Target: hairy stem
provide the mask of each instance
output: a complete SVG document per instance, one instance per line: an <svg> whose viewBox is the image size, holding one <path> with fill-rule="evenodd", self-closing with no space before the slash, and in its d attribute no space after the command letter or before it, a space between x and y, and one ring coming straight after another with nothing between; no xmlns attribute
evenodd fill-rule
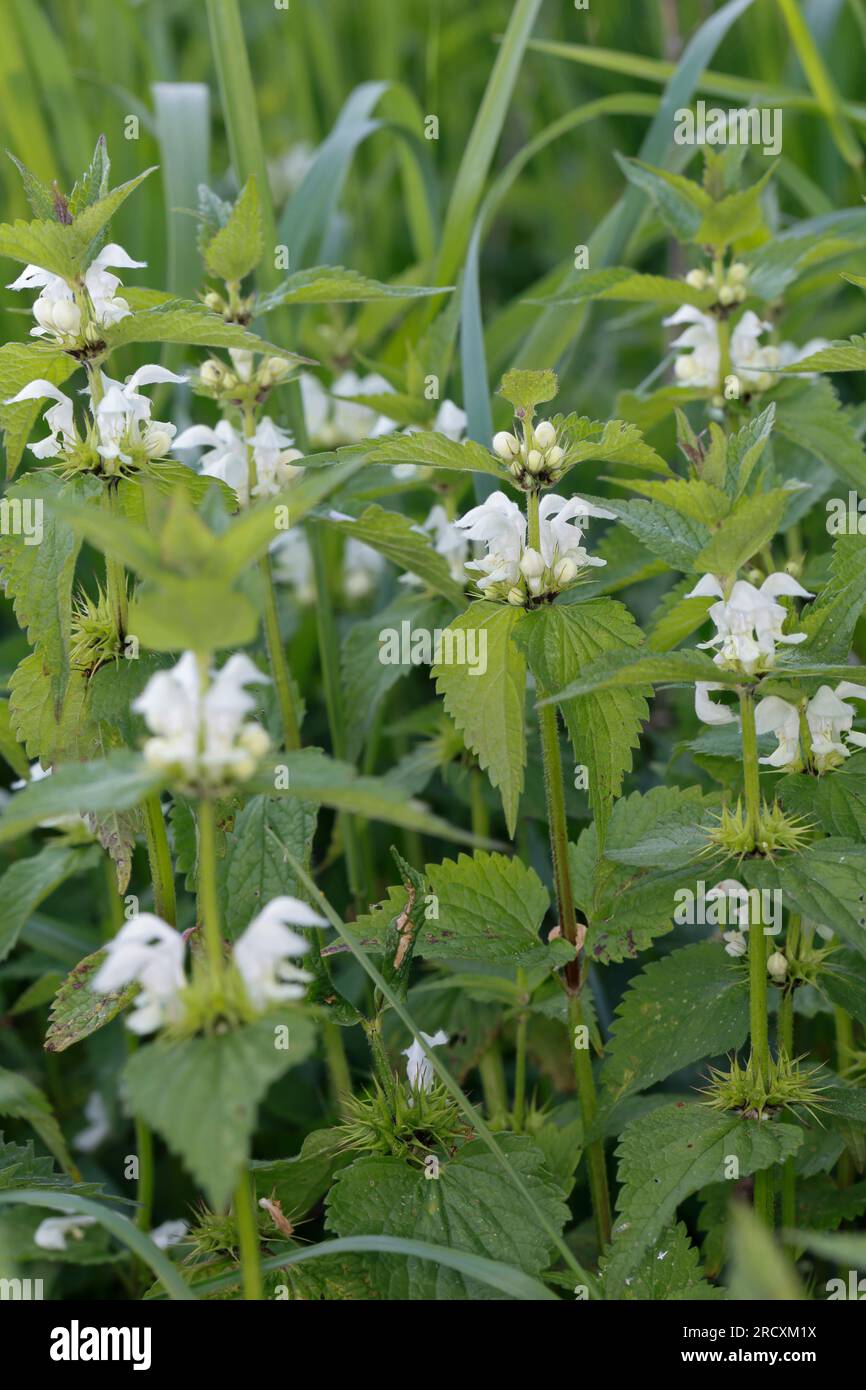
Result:
<svg viewBox="0 0 866 1390"><path fill-rule="evenodd" d="M214 981L219 978L222 967L223 950L217 890L216 839L215 813L213 803L208 797L202 797L198 804L198 871L197 878L198 900L198 916L204 931L206 951Z"/></svg>
<svg viewBox="0 0 866 1390"><path fill-rule="evenodd" d="M528 1002L528 986L526 972L518 967L517 976L517 985L521 994L520 1011L517 1018L515 1078L514 1085L514 1102L512 1114L512 1121L515 1132L522 1133L525 1117L526 1079L528 1029L529 1015L524 1005Z"/></svg>
<svg viewBox="0 0 866 1390"><path fill-rule="evenodd" d="M508 1099L505 1075L499 1042L496 1038L481 1056L478 1065L484 1099L485 1110L489 1121L494 1124L504 1123L508 1112Z"/></svg>
<svg viewBox="0 0 866 1390"><path fill-rule="evenodd" d="M322 1032L326 1065L333 1104L339 1113L343 1115L347 1112L346 1099L352 1095L352 1082L343 1040L343 1031L337 1023L327 1020L323 1023Z"/></svg>
<svg viewBox="0 0 866 1390"><path fill-rule="evenodd" d="M265 607L264 618L266 642L269 662L275 684L280 714L284 748L288 751L298 750L301 745L300 730L293 695L291 679L284 646L280 631L277 601L270 556L266 553L259 562L265 590Z"/></svg>
<svg viewBox="0 0 866 1390"><path fill-rule="evenodd" d="M234 1210L238 1230L243 1296L246 1301L261 1301L264 1297L260 1247L253 1185L250 1173L244 1172L237 1185L234 1196Z"/></svg>
<svg viewBox="0 0 866 1390"><path fill-rule="evenodd" d="M770 1060L767 1003L767 954L765 938L759 912L752 905L749 928L750 1036L752 1066L764 1081L768 1080ZM757 848L759 840L761 802L757 741L753 690L749 687L740 687L744 788L748 829L753 848ZM770 1168L756 1173L754 1179L754 1208L763 1220L772 1227L774 1223L774 1176Z"/></svg>
<svg viewBox="0 0 866 1390"><path fill-rule="evenodd" d="M163 813L159 795L155 792L144 801L143 810L148 857L154 896L154 909L157 916L172 926L176 926L176 900L173 868Z"/></svg>
<svg viewBox="0 0 866 1390"><path fill-rule="evenodd" d="M836 1006L834 1012L837 1071L842 1075L852 1059L854 1046L853 1024L850 1016L842 1007ZM847 1146L838 1160L837 1175L839 1186L843 1188L850 1187L854 1179L853 1161Z"/></svg>
<svg viewBox="0 0 866 1390"><path fill-rule="evenodd" d="M796 914L790 914L786 936L786 955L789 962L789 977L780 999L778 1015L778 1046L789 1058L793 1057L794 1045L794 994L790 970L798 952L800 919ZM788 1157L783 1166L780 1187L780 1216L782 1227L794 1227L796 1223L796 1171L793 1157Z"/></svg>

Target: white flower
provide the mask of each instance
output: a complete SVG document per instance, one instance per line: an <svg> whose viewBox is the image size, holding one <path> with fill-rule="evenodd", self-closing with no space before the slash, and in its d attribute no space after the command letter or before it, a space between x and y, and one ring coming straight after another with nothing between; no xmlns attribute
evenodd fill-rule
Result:
<svg viewBox="0 0 866 1390"><path fill-rule="evenodd" d="M606 564L606 560L590 555L581 544L583 536L583 525L590 516L611 520L615 519L614 513L602 508L594 506L578 496L567 499L549 492L540 502L539 511L541 552L546 564L552 568L561 559L572 561L578 570L587 566L602 566Z"/></svg>
<svg viewBox="0 0 866 1390"><path fill-rule="evenodd" d="M440 403L432 427L433 431L444 435L455 442L460 442L464 438L467 422L467 413L448 398Z"/></svg>
<svg viewBox="0 0 866 1390"><path fill-rule="evenodd" d="M725 952L734 958L738 958L744 956L748 949L746 939L742 932L738 931L723 932L723 939L726 943L725 948Z"/></svg>
<svg viewBox="0 0 866 1390"><path fill-rule="evenodd" d="M84 1114L89 1123L73 1140L73 1146L76 1150L89 1153L95 1151L110 1134L111 1128L108 1112L102 1096L98 1091L93 1091L84 1106Z"/></svg>
<svg viewBox="0 0 866 1390"><path fill-rule="evenodd" d="M103 394L94 411L98 438L97 451L104 460L118 459L125 464L131 462L129 450L139 450L149 457L162 457L170 448L177 428L169 422L150 421L152 402L136 390L140 386L169 382L185 385L186 379L156 364L142 366L123 383L102 375Z"/></svg>
<svg viewBox="0 0 866 1390"><path fill-rule="evenodd" d="M449 517L444 507L440 504L436 504L432 508L422 524L422 530L432 538L435 551L446 559L452 579L462 584L465 580L464 567L470 553L470 545L468 539Z"/></svg>
<svg viewBox="0 0 866 1390"><path fill-rule="evenodd" d="M166 1221L150 1232L150 1238L159 1249L166 1249L183 1242L189 1229L187 1221L180 1219Z"/></svg>
<svg viewBox="0 0 866 1390"><path fill-rule="evenodd" d="M76 1216L47 1218L40 1223L34 1234L34 1243L42 1250L65 1251L67 1239L71 1237L77 1240L82 1239L86 1228L96 1224L96 1217Z"/></svg>
<svg viewBox="0 0 866 1390"><path fill-rule="evenodd" d="M309 373L302 374L299 379L307 433L316 445L327 448L340 444L354 443L390 432L396 427L395 422L369 406L342 398L359 396L391 394L394 390L385 378L375 373L362 378L351 370L340 375L332 384L330 392L326 391L319 378Z"/></svg>
<svg viewBox="0 0 866 1390"><path fill-rule="evenodd" d="M780 595L813 598L792 576L782 571L767 576L759 589L744 579L735 582L726 601L720 581L714 576L706 574L686 597L716 595L722 600L709 608L709 615L716 627L716 635L708 641L697 645L702 648L719 648L713 661L724 668L739 669L751 677L760 669L767 669L774 663L776 643L796 644L806 640L806 633L783 634L782 627L788 616L787 608L774 601Z"/></svg>
<svg viewBox="0 0 866 1390"><path fill-rule="evenodd" d="M695 711L698 717L703 722L710 725L721 725L737 721L737 715L729 706L713 701L710 697L711 692L726 690L726 686L716 683L696 682L695 689Z"/></svg>
<svg viewBox="0 0 866 1390"><path fill-rule="evenodd" d="M289 896L283 896L274 899L256 916L234 945L234 961L243 979L250 1001L256 1009L265 1010L270 1004L302 998L305 987L314 977L291 963L291 958L302 955L309 949L308 941L290 929L289 924L302 927L327 926L328 922L305 903Z"/></svg>
<svg viewBox="0 0 866 1390"><path fill-rule="evenodd" d="M484 543L488 549L488 555L480 560L468 562L465 568L479 572L483 577L476 582L482 591L496 583L515 584L519 578L519 565L526 538L526 520L520 508L502 492L494 492L486 500L455 521L454 525L465 531L467 539Z"/></svg>
<svg viewBox="0 0 866 1390"><path fill-rule="evenodd" d="M407 1058L406 1072L410 1090L429 1092L434 1084L434 1075L432 1067L417 1039L413 1039L412 1045L401 1053ZM421 1031L420 1035L429 1048L448 1044L449 1040L447 1033L440 1029L432 1036Z"/></svg>
<svg viewBox="0 0 866 1390"><path fill-rule="evenodd" d="M79 442L74 420L73 400L50 381L35 378L13 397L8 399L4 404L11 404L47 397L57 402L44 413L43 418L50 432L46 438L28 446L37 458L55 457L61 453L74 447Z"/></svg>
<svg viewBox="0 0 866 1390"><path fill-rule="evenodd" d="M383 556L376 550L353 537L349 537L344 548L343 567L343 585L346 596L351 599L359 600L370 594L384 571L386 562Z"/></svg>
<svg viewBox="0 0 866 1390"><path fill-rule="evenodd" d="M759 735L773 733L779 738L778 747L769 755L760 758L759 762L777 768L794 766L800 764L800 717L797 708L779 697L771 696L760 700L755 710L755 728Z"/></svg>
<svg viewBox="0 0 866 1390"><path fill-rule="evenodd" d="M774 982L781 985L786 979L788 972L788 962L786 956L781 951L776 951L767 959L767 969L768 973Z"/></svg>
<svg viewBox="0 0 866 1390"><path fill-rule="evenodd" d="M806 720L810 737L812 759L818 771L823 772L838 765L839 761L850 756L851 746L866 747L866 735L853 731L852 726L856 711L843 697L866 700L866 686L844 681L833 690L827 685L821 686L806 706ZM761 700L755 710L756 728L759 733L773 732L780 742L773 754L759 760L778 768L796 767L801 763L800 732L800 717L797 708L779 697L772 696Z"/></svg>
<svg viewBox="0 0 866 1390"><path fill-rule="evenodd" d="M315 601L316 593L313 570L312 557L306 535L302 527L294 527L284 533L273 542L270 549L273 565L273 577L276 582L292 586L299 602L304 605L310 605Z"/></svg>
<svg viewBox="0 0 866 1390"><path fill-rule="evenodd" d="M267 733L257 722L245 722L245 717L255 707L255 700L246 690L245 685L270 681L243 653L234 654L218 672L209 672L210 686L203 692L196 656L186 652L172 670L157 672L131 706L142 715L153 737L144 744L144 757L151 766L180 775L197 784L220 786L228 779L246 780L270 745Z"/></svg>
<svg viewBox="0 0 866 1390"><path fill-rule="evenodd" d="M142 987L133 1002L133 1013L127 1018L127 1028L140 1035L154 1032L168 1022L178 1021L182 1013L181 994L186 984L183 968L185 945L183 935L153 914L143 913L131 918L105 947L107 956L91 983L91 989L98 993L109 993L136 982Z"/></svg>
<svg viewBox="0 0 866 1390"><path fill-rule="evenodd" d="M241 506L248 506L252 497L264 497L276 495L300 471L291 464L303 457L299 450L292 448L292 435L275 425L269 416L265 416L259 422L253 435L246 439L226 420L222 420L213 428L201 425L190 426L175 440L175 448L210 447L200 458L202 474L220 479L235 491ZM250 489L250 460L256 481Z"/></svg>
<svg viewBox="0 0 866 1390"><path fill-rule="evenodd" d="M81 311L75 300L72 287L61 277L36 265L28 265L18 278L7 287L15 290L40 288L40 293L32 307L38 325L30 331L32 336L42 336L61 343L66 337L78 337L81 327ZM131 311L127 301L115 294L122 281L107 268L141 268L147 263L133 260L124 249L112 242L101 250L85 273L84 282L93 310L93 317L98 326L107 327L130 315Z"/></svg>
<svg viewBox="0 0 866 1390"><path fill-rule="evenodd" d="M788 342L778 346L760 343L761 336L772 329L772 324L760 319L751 309L741 315L731 334L729 346L731 369L754 391L763 391L771 386L780 367L826 345L823 340L813 340L801 349ZM718 390L724 384L720 382L721 358L718 336L718 320L693 306L685 305L663 321L666 326L688 324L682 334L674 340L672 346L692 349L687 353L682 353L675 358L674 370L677 381L685 386Z"/></svg>
<svg viewBox="0 0 866 1390"><path fill-rule="evenodd" d="M739 880L727 879L721 881L706 893L706 900L708 904L724 899L724 905L720 907L716 920L734 923L738 927L749 926L749 892ZM743 954L738 948L738 942L732 941L734 949L726 948L731 955ZM732 933L723 934L724 939L737 938L741 935L738 930Z"/></svg>

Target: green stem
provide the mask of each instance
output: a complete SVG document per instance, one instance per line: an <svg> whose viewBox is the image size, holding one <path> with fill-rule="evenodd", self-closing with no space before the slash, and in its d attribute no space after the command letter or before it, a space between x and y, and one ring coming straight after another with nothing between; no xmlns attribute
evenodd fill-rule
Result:
<svg viewBox="0 0 866 1390"><path fill-rule="evenodd" d="M790 914L786 937L786 954L789 964L789 977L780 999L778 1017L778 1048L790 1058L794 1056L794 992L792 974L792 965L798 955L800 918L795 914ZM782 1226L792 1228L796 1226L797 1205L796 1192L796 1169L793 1157L789 1157L783 1165L780 1188L780 1213Z"/></svg>
<svg viewBox="0 0 866 1390"><path fill-rule="evenodd" d="M852 1059L854 1048L853 1024L850 1015L841 1007L835 1007L834 1014L837 1069L841 1075ZM847 1188L853 1183L854 1177L853 1161L847 1146L839 1160L837 1171L838 1184L842 1188Z"/></svg>
<svg viewBox="0 0 866 1390"><path fill-rule="evenodd" d="M145 800L143 809L148 857L154 896L154 910L157 916L170 925L176 925L176 900L173 868L163 813L158 793L154 793Z"/></svg>
<svg viewBox="0 0 866 1390"><path fill-rule="evenodd" d="M118 652L122 650L128 627L128 597L126 572L122 561L106 555L105 564L107 598L117 637ZM103 506L113 518L118 514L119 506L116 482L110 482L103 488L102 497Z"/></svg>
<svg viewBox="0 0 866 1390"><path fill-rule="evenodd" d="M363 1021L363 1027L368 1044L370 1048L374 1071L380 1083L384 1087L386 1094L390 1095L394 1082L394 1076L384 1046L381 1035L381 1015L377 1015L375 1018Z"/></svg>
<svg viewBox="0 0 866 1390"><path fill-rule="evenodd" d="M346 725L339 666L339 640L333 607L325 536L320 526L312 525L306 529L313 562L316 592L316 612L322 679L333 754L336 759L344 760L346 756ZM352 816L344 814L339 817L345 848L349 887L359 913L366 910L369 900L364 857L358 823Z"/></svg>
<svg viewBox="0 0 866 1390"><path fill-rule="evenodd" d="M521 993L521 1007L517 1018L515 1075L512 1120L514 1131L519 1133L523 1131L525 1116L527 1050L529 1013L524 1006L528 1001L528 984L525 970L517 968L517 986Z"/></svg>
<svg viewBox="0 0 866 1390"><path fill-rule="evenodd" d="M568 859L568 839L564 788L555 709L554 705L546 705L538 709L551 850L560 928L564 937L574 946L577 942L577 925ZM611 1210L603 1143L597 1139L585 1144L591 1197L597 1237L600 1251L609 1243L611 1235ZM597 1101L589 1048L574 1047L575 1078L586 1140L593 1129L597 1111ZM574 962L566 967L566 985L569 996L570 1039L574 1042L578 1036L573 1029L584 1027L580 998L581 978L580 960L576 955Z"/></svg>
<svg viewBox="0 0 866 1390"><path fill-rule="evenodd" d="M322 1029L326 1064L332 1098L335 1107L342 1116L347 1113L347 1100L352 1094L351 1077L343 1040L343 1032L340 1026L333 1021L325 1020Z"/></svg>
<svg viewBox="0 0 866 1390"><path fill-rule="evenodd" d="M752 1068L764 1083L768 1082L770 1059L767 1002L767 954L765 937L759 914L753 907L749 925L750 1039ZM740 703L745 796L747 824L752 845L756 849L759 843L761 800L753 690L749 687L740 687ZM754 1208L768 1226L774 1226L774 1177L771 1169L756 1172L754 1179Z"/></svg>
<svg viewBox="0 0 866 1390"><path fill-rule="evenodd" d="M260 1247L254 1193L251 1176L245 1171L239 1181L234 1193L234 1209L238 1232L243 1294L246 1301L261 1301L264 1297Z"/></svg>
<svg viewBox="0 0 866 1390"><path fill-rule="evenodd" d="M496 1038L481 1056L478 1066L487 1116L491 1124L504 1124L508 1113L508 1100L505 1074L499 1042Z"/></svg>
<svg viewBox="0 0 866 1390"><path fill-rule="evenodd" d="M208 797L202 797L198 804L198 870L197 881L199 918L204 930L206 950L214 981L220 977L222 967L223 951L217 888L216 834L215 813L213 803Z"/></svg>
<svg viewBox="0 0 866 1390"><path fill-rule="evenodd" d="M260 568L264 582L265 596L265 632L268 656L277 694L285 750L292 751L299 749L301 745L300 729L292 691L292 685L284 645L280 631L278 607L270 557L267 553L260 559Z"/></svg>

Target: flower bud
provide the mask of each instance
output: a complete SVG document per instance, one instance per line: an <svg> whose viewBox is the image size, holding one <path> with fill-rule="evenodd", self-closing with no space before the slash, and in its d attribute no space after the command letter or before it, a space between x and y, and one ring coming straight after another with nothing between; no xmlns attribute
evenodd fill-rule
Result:
<svg viewBox="0 0 866 1390"><path fill-rule="evenodd" d="M177 428L169 422L153 421L147 424L142 437L142 443L148 457L153 458L163 457L169 452Z"/></svg>
<svg viewBox="0 0 866 1390"><path fill-rule="evenodd" d="M271 356L264 361L259 370L259 379L262 385L267 386L274 385L283 380L290 370L290 366L286 359L275 356Z"/></svg>
<svg viewBox="0 0 866 1390"><path fill-rule="evenodd" d="M519 458L511 462L509 470L512 476L516 479L520 478L523 472L523 465Z"/></svg>
<svg viewBox="0 0 866 1390"><path fill-rule="evenodd" d="M525 601L524 594L520 588L513 587L508 591L507 598L508 603L514 606L523 606Z"/></svg>
<svg viewBox="0 0 866 1390"><path fill-rule="evenodd" d="M556 443L556 432L553 424L549 421L541 421L534 431L534 437L537 444L542 450L546 450Z"/></svg>
<svg viewBox="0 0 866 1390"><path fill-rule="evenodd" d="M563 587L573 581L576 577L578 573L578 568L575 562L569 558L563 558L556 563L553 573L555 581L558 586Z"/></svg>
<svg viewBox="0 0 866 1390"><path fill-rule="evenodd" d="M718 302L724 306L728 306L734 302L734 289L729 285L723 284L718 292Z"/></svg>
<svg viewBox="0 0 866 1390"><path fill-rule="evenodd" d="M533 449L528 454L526 460L526 467L531 473L536 474L542 469L544 462L543 456L539 450Z"/></svg>
<svg viewBox="0 0 866 1390"><path fill-rule="evenodd" d="M215 291L209 291L204 297L204 302L206 306L214 312L223 313L225 306L223 298Z"/></svg>
<svg viewBox="0 0 866 1390"><path fill-rule="evenodd" d="M547 452L547 462L549 467L553 468L557 468L561 462L564 456L564 451L560 446L556 445Z"/></svg>
<svg viewBox="0 0 866 1390"><path fill-rule="evenodd" d="M255 722L244 726L237 741L258 761L270 749L271 743L269 736L263 727Z"/></svg>
<svg viewBox="0 0 866 1390"><path fill-rule="evenodd" d="M203 384L210 386L217 386L223 378L226 370L224 366L219 360L211 358L205 361L202 365L200 371L200 378Z"/></svg>
<svg viewBox="0 0 866 1390"><path fill-rule="evenodd" d="M527 547L523 552L519 566L521 572L526 579L540 578L543 574L546 567L545 562L539 551L531 547Z"/></svg>
<svg viewBox="0 0 866 1390"><path fill-rule="evenodd" d="M696 268L689 271L685 277L685 283L691 287L700 290L705 288L707 284L707 272L701 268Z"/></svg>
<svg viewBox="0 0 866 1390"><path fill-rule="evenodd" d="M781 952L777 951L770 956L767 961L767 970L771 978L775 983L780 984L784 982L788 973L788 964L786 956Z"/></svg>
<svg viewBox="0 0 866 1390"><path fill-rule="evenodd" d="M507 431L500 431L494 437L492 443L493 450L502 460L509 461L519 456L520 446L516 436Z"/></svg>
<svg viewBox="0 0 866 1390"><path fill-rule="evenodd" d="M740 262L733 262L728 269L728 279L736 283L741 284L747 279L749 271L747 264Z"/></svg>

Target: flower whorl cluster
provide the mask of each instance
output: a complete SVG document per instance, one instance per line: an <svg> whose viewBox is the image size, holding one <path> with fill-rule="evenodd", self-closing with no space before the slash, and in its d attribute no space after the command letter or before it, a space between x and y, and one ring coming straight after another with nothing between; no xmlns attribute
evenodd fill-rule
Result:
<svg viewBox="0 0 866 1390"><path fill-rule="evenodd" d="M697 644L701 648L718 648L713 660L719 667L742 672L747 678L771 669L775 661L777 644L797 644L806 640L807 633L784 633L783 628L789 614L785 606L775 601L780 597L815 597L787 572L777 572L768 576L758 588L747 580L736 580L726 599L720 578L706 574L686 597L691 598L715 596L721 601L710 607L708 615L716 625L716 634L706 642Z"/></svg>
<svg viewBox="0 0 866 1390"><path fill-rule="evenodd" d="M243 653L234 654L218 672L208 671L206 684L195 654L186 652L173 669L154 674L131 708L142 715L152 736L144 744L143 752L147 764L176 778L182 785L200 790L218 788L250 778L270 746L269 735L259 723L246 719L256 702L244 687L252 683L269 683L269 679Z"/></svg>
<svg viewBox="0 0 866 1390"><path fill-rule="evenodd" d="M492 443L493 452L509 466L509 471L517 487L527 492L553 486L562 476L565 451L558 442L556 428L550 420L544 420L527 430L527 436L522 440L509 431L500 431L494 437Z"/></svg>
<svg viewBox="0 0 866 1390"><path fill-rule="evenodd" d="M32 307L36 325L29 333L65 348L94 345L101 339L101 331L129 316L132 312L128 302L116 293L122 282L108 268L142 268L148 263L132 259L124 249L112 242L101 250L84 273L78 289L61 277L37 265L27 265L24 271L6 287L16 291L39 288L40 292Z"/></svg>
<svg viewBox="0 0 866 1390"><path fill-rule="evenodd" d="M242 408L246 406L258 406L264 401L272 388L288 379L293 369L289 359L273 355L263 355L257 364L253 350L243 348L229 348L230 366L218 357L209 357L201 365L192 382L197 393L224 404Z"/></svg>
<svg viewBox="0 0 866 1390"><path fill-rule="evenodd" d="M747 295L748 266L742 262L733 262L726 268L721 263L714 265L711 270L696 268L689 271L685 277L685 283L697 290L711 289L716 294L716 303L724 309L744 301Z"/></svg>
<svg viewBox="0 0 866 1390"><path fill-rule="evenodd" d="M110 993L134 983L140 985L126 1026L138 1035L150 1034L162 1028L182 1025L187 1012L189 983L185 972L186 936L154 914L143 913L131 918L105 947L106 958L89 986L95 993ZM312 976L292 962L308 950L308 942L291 927L321 927L329 924L304 902L285 895L271 900L253 920L232 946L232 963L242 983L244 1000L252 1014L264 1013L272 1006L301 999Z"/></svg>

